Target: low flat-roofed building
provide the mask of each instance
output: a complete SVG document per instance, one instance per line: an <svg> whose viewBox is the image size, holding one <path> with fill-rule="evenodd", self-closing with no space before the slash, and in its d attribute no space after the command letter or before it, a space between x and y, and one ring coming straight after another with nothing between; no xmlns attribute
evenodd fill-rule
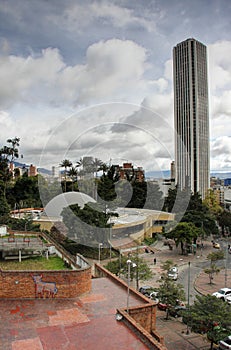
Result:
<svg viewBox="0 0 231 350"><path fill-rule="evenodd" d="M170 221L174 221L175 215L171 213L153 210L147 209L125 208L119 208L115 211L120 215L116 218L112 217L111 221L113 224L112 229L111 242L114 247L124 246L125 241L130 242L134 241L139 242L143 241L146 238L153 238L157 234L162 232L164 226Z"/></svg>

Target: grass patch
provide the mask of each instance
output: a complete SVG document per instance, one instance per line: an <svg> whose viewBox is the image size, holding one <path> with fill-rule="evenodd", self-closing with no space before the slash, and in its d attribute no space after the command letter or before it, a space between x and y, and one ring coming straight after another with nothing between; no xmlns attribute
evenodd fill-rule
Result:
<svg viewBox="0 0 231 350"><path fill-rule="evenodd" d="M66 264L60 257L56 256L53 256L48 259L45 258L47 257L38 257L30 258L20 261L22 262L16 261L0 261L0 268L5 271L14 270L65 270L69 269Z"/></svg>

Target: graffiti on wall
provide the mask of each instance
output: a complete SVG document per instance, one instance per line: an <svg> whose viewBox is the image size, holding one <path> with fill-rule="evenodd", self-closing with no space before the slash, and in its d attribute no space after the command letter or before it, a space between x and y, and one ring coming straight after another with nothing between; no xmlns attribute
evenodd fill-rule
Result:
<svg viewBox="0 0 231 350"><path fill-rule="evenodd" d="M35 297L48 298L54 298L57 293L58 290L55 282L47 282L42 280L43 275L32 275L33 280L35 284Z"/></svg>

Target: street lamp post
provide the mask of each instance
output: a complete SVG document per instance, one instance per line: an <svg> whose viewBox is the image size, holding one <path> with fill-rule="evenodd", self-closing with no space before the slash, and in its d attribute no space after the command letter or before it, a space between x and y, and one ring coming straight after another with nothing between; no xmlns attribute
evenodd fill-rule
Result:
<svg viewBox="0 0 231 350"><path fill-rule="evenodd" d="M228 248L227 235L226 238L226 245L225 260L225 287L227 287L227 266L228 252Z"/></svg>
<svg viewBox="0 0 231 350"><path fill-rule="evenodd" d="M190 260L188 263L188 316L187 325L187 329L186 334L189 334L189 314L190 298Z"/></svg>
<svg viewBox="0 0 231 350"><path fill-rule="evenodd" d="M119 278L121 274L121 266L122 264L121 259L121 255L122 253L120 248L119 251Z"/></svg>
<svg viewBox="0 0 231 350"><path fill-rule="evenodd" d="M110 223L109 232L109 237L110 251L110 260L111 262L112 255L112 251L111 236L112 231L111 224L111 217L109 223Z"/></svg>
<svg viewBox="0 0 231 350"><path fill-rule="evenodd" d="M100 265L100 256L102 243L99 243L98 248L98 261Z"/></svg>
<svg viewBox="0 0 231 350"><path fill-rule="evenodd" d="M133 264L131 260L127 260L128 270L128 282L127 297L127 314L129 310L129 305L130 289L130 280L131 266L134 267L136 267L136 265L134 262Z"/></svg>

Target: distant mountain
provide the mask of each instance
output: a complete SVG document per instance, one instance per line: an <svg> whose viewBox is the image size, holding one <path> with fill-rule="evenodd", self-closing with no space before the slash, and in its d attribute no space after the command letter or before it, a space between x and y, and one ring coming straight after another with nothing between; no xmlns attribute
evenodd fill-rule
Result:
<svg viewBox="0 0 231 350"><path fill-rule="evenodd" d="M37 170L39 174L52 175L52 171L44 168L37 168Z"/></svg>
<svg viewBox="0 0 231 350"><path fill-rule="evenodd" d="M51 175L52 174L51 170L49 170L45 168L37 168L38 173L47 175ZM23 163L19 163L21 162L14 161L15 168L16 167L20 168L24 168L28 169L30 165Z"/></svg>
<svg viewBox="0 0 231 350"><path fill-rule="evenodd" d="M211 171L210 176L215 177L217 177L221 179L231 178L231 172L223 172L215 171Z"/></svg>
<svg viewBox="0 0 231 350"><path fill-rule="evenodd" d="M169 179L171 174L170 170L165 170L161 171L149 171L145 172L145 175L146 179ZM217 177L221 179L231 178L231 172L227 171L228 172L224 172L213 170L210 172L210 176L213 177ZM52 171L45 168L38 168L37 170L40 174L51 175L52 173ZM28 168L29 166L30 165L23 163L25 164L15 161L14 160L15 167L17 167L24 168L22 167Z"/></svg>
<svg viewBox="0 0 231 350"><path fill-rule="evenodd" d="M164 179L170 178L171 172L170 174L170 170L166 170L162 171L149 171L145 172L145 175L146 179L159 179L166 178Z"/></svg>
<svg viewBox="0 0 231 350"><path fill-rule="evenodd" d="M164 171L149 171L145 172L145 175L146 179L161 179L159 178L169 179L171 175L170 171L166 170ZM227 172L211 171L210 174L211 177L216 177L222 179L231 178L231 172Z"/></svg>

